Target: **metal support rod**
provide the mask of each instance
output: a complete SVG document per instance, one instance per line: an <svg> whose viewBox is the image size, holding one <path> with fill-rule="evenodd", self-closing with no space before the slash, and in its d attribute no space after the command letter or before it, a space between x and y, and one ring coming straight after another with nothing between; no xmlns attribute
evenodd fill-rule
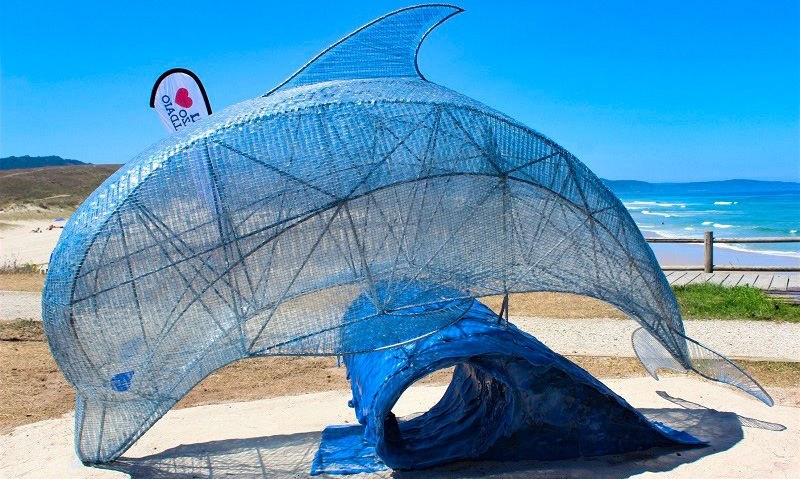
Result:
<svg viewBox="0 0 800 479"><path fill-rule="evenodd" d="M714 240L713 235L713 231L706 231L704 234L704 272L709 273L713 272L713 244Z"/></svg>
<svg viewBox="0 0 800 479"><path fill-rule="evenodd" d="M509 304L509 297L507 292L504 296L501 307L499 315L498 314L498 319L501 324L505 323L506 328L508 328Z"/></svg>

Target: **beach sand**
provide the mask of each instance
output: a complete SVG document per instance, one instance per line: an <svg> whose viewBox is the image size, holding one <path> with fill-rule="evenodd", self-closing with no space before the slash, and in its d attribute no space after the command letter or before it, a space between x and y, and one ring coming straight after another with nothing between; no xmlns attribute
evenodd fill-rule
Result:
<svg viewBox="0 0 800 479"><path fill-rule="evenodd" d="M15 264L20 265L27 263L42 264L48 263L51 254L64 228L46 229L51 225L64 226L65 221L57 222L53 220L3 220L4 227L0 229L0 266L11 265ZM37 228L42 231L34 233Z"/></svg>
<svg viewBox="0 0 800 479"><path fill-rule="evenodd" d="M345 389L304 395L172 410L126 452L124 458L101 469L84 467L73 452L73 415L17 427L11 434L0 436L0 476L11 478L176 478L234 477L238 478L307 477L322 431L329 424L355 424L353 412L346 404L351 395ZM651 473L663 472L658 477L695 479L699 477L736 478L793 478L800 468L800 409L782 406L769 407L725 387L685 377L670 377L657 382L649 378L606 380L607 385L651 418L691 433L711 443L710 447L688 449L666 448L613 456L549 462L462 462L427 471L402 473L403 477L593 478L650 477ZM444 386L415 387L406 391L394 411L399 416L425 411L442 395ZM656 393L660 390L693 404L684 403L688 410ZM392 470L375 474L363 474L354 477L393 477Z"/></svg>
<svg viewBox="0 0 800 479"><path fill-rule="evenodd" d="M734 250L715 244L714 251L714 264L718 266L726 265L747 266L800 266L800 258ZM666 269L670 266L700 266L704 264L704 246L700 244L686 244L652 243L650 245L662 267Z"/></svg>
<svg viewBox="0 0 800 479"><path fill-rule="evenodd" d="M16 262L17 264L32 263L40 264L47 263L62 231L62 228L47 230L50 225L64 226L65 222L57 222L53 220L2 220L7 226L0 228L0 265ZM800 258L734 250L724 246L716 245L714 249L714 262L718 265L792 266L800 266ZM703 265L703 246L699 244L650 244L659 262L663 267L674 266ZM655 236L652 232L645 231L645 236ZM42 233L32 233L37 228L41 229Z"/></svg>

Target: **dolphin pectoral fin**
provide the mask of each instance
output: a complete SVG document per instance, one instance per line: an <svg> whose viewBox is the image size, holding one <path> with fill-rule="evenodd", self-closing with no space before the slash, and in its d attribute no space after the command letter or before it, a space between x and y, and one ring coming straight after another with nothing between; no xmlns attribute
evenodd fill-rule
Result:
<svg viewBox="0 0 800 479"><path fill-rule="evenodd" d="M653 378L658 380L657 371L660 369L668 369L683 373L688 372L664 347L661 343L643 328L640 327L633 332L631 338L633 347L636 354L642 365Z"/></svg>
<svg viewBox="0 0 800 479"><path fill-rule="evenodd" d="M775 402L762 386L750 375L732 361L698 342L680 333L674 332L686 340L689 353L691 369L704 377L731 385L740 389L755 397L771 407ZM654 379L658 379L657 370L664 368L683 373L688 371L678 360L673 357L659 341L643 328L638 328L632 335L632 343L637 356L645 369Z"/></svg>
<svg viewBox="0 0 800 479"><path fill-rule="evenodd" d="M78 456L84 464L96 464L105 463L117 458L134 442L159 418L170 408L172 404L163 404L142 400L113 401L109 398L95 397L86 398L79 392L76 396L75 437L75 449Z"/></svg>
<svg viewBox="0 0 800 479"><path fill-rule="evenodd" d="M131 396L121 400L116 400L108 396L87 397L77 392L75 408L75 451L83 464L103 464L117 459L147 431L157 421L173 407L183 396L164 396L159 402L148 398Z"/></svg>
<svg viewBox="0 0 800 479"><path fill-rule="evenodd" d="M753 396L770 406L774 406L774 401L764 388L751 376L734 362L691 338L683 336L687 342L691 364L691 369L706 378L732 385Z"/></svg>

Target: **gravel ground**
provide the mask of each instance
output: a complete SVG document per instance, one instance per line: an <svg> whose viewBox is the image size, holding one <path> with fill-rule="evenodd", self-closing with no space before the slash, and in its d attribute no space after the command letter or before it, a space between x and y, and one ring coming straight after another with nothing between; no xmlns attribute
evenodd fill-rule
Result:
<svg viewBox="0 0 800 479"><path fill-rule="evenodd" d="M21 319L30 319L41 320L41 293L35 292L0 291L0 319L6 320Z"/></svg>
<svg viewBox="0 0 800 479"><path fill-rule="evenodd" d="M728 357L757 360L790 361L800 361L800 323L740 320L684 320L684 326L688 336ZM510 321L521 329L531 334L555 351L564 354L629 357L635 356L631 343L631 335L639 324L631 320L590 318L584 319L562 319L511 317Z"/></svg>
<svg viewBox="0 0 800 479"><path fill-rule="evenodd" d="M736 320L685 320L684 324L688 336L728 357L758 360L789 361L800 361L800 323ZM639 326L633 321L624 319L580 318L555 318L511 317L511 321L523 330L533 335L549 347L562 354L577 355L635 357L630 340L632 332ZM41 320L41 293L0 291L0 319L7 320L21 318Z"/></svg>

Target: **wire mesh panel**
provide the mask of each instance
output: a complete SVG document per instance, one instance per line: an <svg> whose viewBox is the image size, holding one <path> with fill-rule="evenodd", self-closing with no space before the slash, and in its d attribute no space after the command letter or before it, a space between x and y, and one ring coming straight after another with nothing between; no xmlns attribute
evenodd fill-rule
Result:
<svg viewBox="0 0 800 479"><path fill-rule="evenodd" d="M676 301L651 251L620 201L576 158L549 139L502 114L415 74L417 46L432 27L461 10L434 4L401 10L370 24L339 42L268 95L232 106L156 144L127 163L86 200L68 222L52 257L43 297L43 315L50 347L67 380L77 389L76 440L79 457L87 461L108 461L119 455L200 380L219 367L247 356L344 354L384 348L428 335L458 320L478 296L533 291L565 291L596 297L615 305L640 323L680 365L689 369L691 362ZM359 318L344 314L359 297L372 302Z"/></svg>

